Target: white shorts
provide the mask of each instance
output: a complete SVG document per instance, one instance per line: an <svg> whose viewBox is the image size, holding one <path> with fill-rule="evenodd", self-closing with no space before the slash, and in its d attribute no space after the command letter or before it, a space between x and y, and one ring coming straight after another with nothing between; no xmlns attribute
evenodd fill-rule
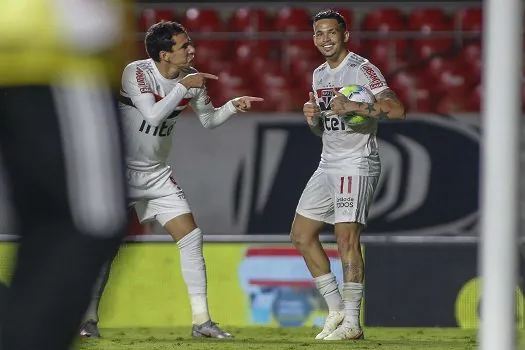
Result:
<svg viewBox="0 0 525 350"><path fill-rule="evenodd" d="M330 224L349 222L356 222L366 226L369 209L372 202L379 178L378 176L364 176L350 175L342 171L340 172L317 169L308 182L302 194L297 207L296 212L304 217Z"/></svg>
<svg viewBox="0 0 525 350"><path fill-rule="evenodd" d="M184 192L175 180L170 167L166 167L162 169L152 172L136 171L127 169L127 177L130 199L130 205L135 207L138 218L141 223L156 219L162 227L170 220L178 216L191 212Z"/></svg>

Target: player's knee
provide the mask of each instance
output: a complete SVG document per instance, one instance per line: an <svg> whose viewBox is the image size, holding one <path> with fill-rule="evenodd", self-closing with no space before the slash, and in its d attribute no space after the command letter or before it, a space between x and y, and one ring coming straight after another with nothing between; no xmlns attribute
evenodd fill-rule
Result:
<svg viewBox="0 0 525 350"><path fill-rule="evenodd" d="M304 250L313 244L316 244L319 238L318 239L319 232L321 228L321 224L313 220L304 217L297 214L292 225L290 236L291 241L296 248L300 250Z"/></svg>
<svg viewBox="0 0 525 350"><path fill-rule="evenodd" d="M306 230L296 229L292 229L291 233L290 234L290 238L292 243L296 248L300 250L305 249L312 244L315 243L315 234L310 233Z"/></svg>

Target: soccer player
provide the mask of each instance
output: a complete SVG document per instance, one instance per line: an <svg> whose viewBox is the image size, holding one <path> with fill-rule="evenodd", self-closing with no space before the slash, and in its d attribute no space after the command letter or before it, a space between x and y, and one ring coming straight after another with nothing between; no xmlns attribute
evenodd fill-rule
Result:
<svg viewBox="0 0 525 350"><path fill-rule="evenodd" d="M337 11L330 10L317 13L313 18L314 43L326 61L313 72L313 91L308 102L304 103L303 112L307 122L313 132L322 137L323 147L319 166L308 182L299 200L291 230L291 240L302 255L320 293L330 309L323 329L315 338L327 340L360 339L364 337L359 318L363 289L364 267L360 246L360 233L366 222L369 208L372 201L380 173L380 160L376 138L377 121L381 119L405 119L404 106L388 86L380 71L365 58L348 51L346 47L349 36L344 18ZM335 234L344 274L344 281L341 296L335 276L331 271L329 261L319 240L319 235L325 223L334 224ZM358 103L350 101L336 90L351 84L363 85L377 98L375 103ZM340 118L350 112L370 118L367 124L355 131Z"/></svg>
<svg viewBox="0 0 525 350"><path fill-rule="evenodd" d="M149 59L132 62L123 71L120 107L124 115L125 135L128 141L127 172L131 200L140 221L156 220L160 224L170 233L180 249L180 258L182 273L189 295L192 311L192 336L197 337L231 338L232 335L220 329L210 318L207 302L206 268L202 250L202 233L195 222L183 191L176 181L170 166L166 163L172 144L172 133L180 113L190 104L205 128L213 129L224 123L235 113L248 111L253 101L262 101L262 98L247 96L235 98L218 108L214 107L207 93L205 83L207 79L218 79L214 75L198 72L191 66L195 55L195 49L184 27L175 22L160 22L150 27L146 34L145 43ZM84 336L98 336L96 307L91 307L82 330ZM93 304L98 303L99 293L95 293Z"/></svg>
<svg viewBox="0 0 525 350"><path fill-rule="evenodd" d="M124 25L125 10L119 0L25 0L2 0L0 4L0 150L2 154L2 168L5 172L15 232L20 238L12 278L0 314L0 350L69 350L91 296L91 290L102 266L117 250L124 234L127 221L126 188L120 123L110 86L117 86L119 75L115 68L123 65L112 56L124 54L129 47L121 45L123 36L130 32Z"/></svg>

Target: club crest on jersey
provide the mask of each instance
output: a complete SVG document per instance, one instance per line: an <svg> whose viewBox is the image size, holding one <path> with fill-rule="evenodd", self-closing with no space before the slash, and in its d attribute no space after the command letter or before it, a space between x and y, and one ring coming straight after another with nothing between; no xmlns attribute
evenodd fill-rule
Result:
<svg viewBox="0 0 525 350"><path fill-rule="evenodd" d="M339 90L339 88L334 88L330 87L330 88L319 89L316 91L317 97L319 100L319 106L322 111L329 110L330 108L329 104L333 96L333 91L334 89Z"/></svg>
<svg viewBox="0 0 525 350"><path fill-rule="evenodd" d="M317 90L317 95L320 100L320 106L321 110L324 110L329 109L329 104L333 96L333 92L332 89L321 89Z"/></svg>

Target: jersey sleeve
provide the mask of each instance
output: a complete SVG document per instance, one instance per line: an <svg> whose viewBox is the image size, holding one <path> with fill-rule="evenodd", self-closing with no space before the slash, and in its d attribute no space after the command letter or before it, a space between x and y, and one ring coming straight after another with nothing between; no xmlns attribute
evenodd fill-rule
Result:
<svg viewBox="0 0 525 350"><path fill-rule="evenodd" d="M123 72L122 77L122 92L126 95L130 97L139 96L142 94L152 94L152 90L148 84L144 72L140 68L133 64L129 64L131 65L126 66Z"/></svg>
<svg viewBox="0 0 525 350"><path fill-rule="evenodd" d="M193 110L198 114L205 113L209 113L214 111L214 107L210 97L209 96L206 88L194 88L190 89L190 93L192 93L193 97L190 102Z"/></svg>
<svg viewBox="0 0 525 350"><path fill-rule="evenodd" d="M131 100L133 106L139 110L145 120L152 126L158 126L167 118L172 114L188 90L181 84L177 84L164 98L157 102L152 90L144 73L140 68L130 63L124 70L122 77L122 88L121 95Z"/></svg>
<svg viewBox="0 0 525 350"><path fill-rule="evenodd" d="M389 88L386 81L384 77L378 68L374 65L368 62L360 66L358 70L357 79L357 84L364 86L367 88L375 95Z"/></svg>
<svg viewBox="0 0 525 350"><path fill-rule="evenodd" d="M190 89L190 91L195 90L194 97L192 98L190 103L192 108L197 115L202 125L206 128L212 129L222 124L237 112L231 100L219 108L215 108L207 92L206 87L201 89Z"/></svg>

